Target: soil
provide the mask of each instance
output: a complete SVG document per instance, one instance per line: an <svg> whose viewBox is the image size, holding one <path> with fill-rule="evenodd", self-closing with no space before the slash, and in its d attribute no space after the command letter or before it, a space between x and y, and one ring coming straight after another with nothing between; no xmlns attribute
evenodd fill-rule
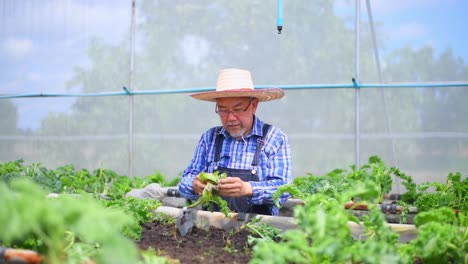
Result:
<svg viewBox="0 0 468 264"><path fill-rule="evenodd" d="M140 248L145 249L151 248L155 249L158 254L172 259L179 260L181 264L188 263L235 263L239 264L248 263L251 258L251 249L247 243L249 233L248 230L243 229L226 231L222 229L217 229L213 227L207 230L194 227L191 232L184 237L182 237L174 224L166 223L158 221L142 224L143 229L141 238L137 243Z"/></svg>

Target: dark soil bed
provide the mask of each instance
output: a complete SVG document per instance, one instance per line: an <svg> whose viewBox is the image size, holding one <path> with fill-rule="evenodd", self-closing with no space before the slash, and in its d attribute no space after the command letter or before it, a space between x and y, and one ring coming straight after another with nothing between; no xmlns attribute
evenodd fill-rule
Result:
<svg viewBox="0 0 468 264"><path fill-rule="evenodd" d="M221 229L211 228L208 230L193 227L192 231L184 237L181 236L174 224L168 224L157 221L144 224L141 239L137 243L140 248L144 249L153 248L161 255L166 256L171 259L179 260L181 264L186 263L248 263L251 258L251 248L247 246L248 231L244 229L227 231Z"/></svg>

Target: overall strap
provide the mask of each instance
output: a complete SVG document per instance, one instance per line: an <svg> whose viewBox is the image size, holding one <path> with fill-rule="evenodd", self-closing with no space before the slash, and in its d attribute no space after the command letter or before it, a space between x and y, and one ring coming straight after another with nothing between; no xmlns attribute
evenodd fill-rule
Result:
<svg viewBox="0 0 468 264"><path fill-rule="evenodd" d="M224 137L225 136L221 133L218 132L220 132L222 127L217 127L217 128L215 132L215 149L214 162L218 162L220 158L220 154L222 149L222 144Z"/></svg>
<svg viewBox="0 0 468 264"><path fill-rule="evenodd" d="M263 126L262 131L262 137L257 140L257 145L255 154L251 165L253 166L257 166L258 164L258 157L262 149L262 148L265 143L266 136L271 126L270 124L266 124L266 122Z"/></svg>

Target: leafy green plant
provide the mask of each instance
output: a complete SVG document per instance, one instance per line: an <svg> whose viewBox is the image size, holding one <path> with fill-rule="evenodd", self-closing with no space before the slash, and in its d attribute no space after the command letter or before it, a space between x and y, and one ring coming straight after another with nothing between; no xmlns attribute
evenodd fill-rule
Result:
<svg viewBox="0 0 468 264"><path fill-rule="evenodd" d="M261 217L255 217L245 224L244 226L250 233L248 237L248 244L252 246L258 243L266 242L271 241L279 241L281 236L281 230L278 228L270 224L265 222L261 222Z"/></svg>
<svg viewBox="0 0 468 264"><path fill-rule="evenodd" d="M131 218L118 209L107 209L94 200L89 195L83 194L79 196L69 195L61 195L57 198L47 198L47 193L29 180L12 180L9 185L0 182L0 199L2 203L0 210L0 240L5 246L20 247L28 243L22 243L33 240L38 242L28 244L37 246L37 248L30 248L38 251L46 257L46 263L63 263L67 262L68 251L79 247L88 249L89 257L94 259L100 263L123 263L133 263L138 260L137 249L133 242L121 234L121 230L131 222Z"/></svg>
<svg viewBox="0 0 468 264"><path fill-rule="evenodd" d="M213 209L213 203L218 205L221 212L225 214L227 217L231 217L230 210L227 203L218 193L217 189L217 185L219 180L227 177L226 173L213 172L215 173L200 173L200 180L206 184L201 196L195 202L188 206L190 208L197 207L195 206L201 205L206 206L211 212Z"/></svg>
<svg viewBox="0 0 468 264"><path fill-rule="evenodd" d="M143 178L141 178L145 181L142 183L142 187L143 187L151 183L159 183L161 186L166 187L176 186L179 182L180 180L180 176L178 176L169 181L167 179L161 172L157 171L156 172Z"/></svg>
<svg viewBox="0 0 468 264"><path fill-rule="evenodd" d="M294 217L297 224L297 229L289 230L283 233L279 242L270 241L256 244L253 249L253 254L252 263L345 263L352 259L353 249L352 247L354 242L351 231L348 225L349 220L357 224L359 221L355 216L351 215L344 209L343 204L353 197L359 196L365 199L376 196L377 188L372 182L367 185L363 184L357 184L344 193L338 194L334 197L330 197L320 193L307 196L304 206L295 207L294 212Z"/></svg>
<svg viewBox="0 0 468 264"><path fill-rule="evenodd" d="M17 160L15 161L11 161L0 164L0 182L4 182L8 183L12 180L16 179L25 178L32 180L40 185L44 189L51 192L57 192L61 191L63 187L61 182L57 180L57 173L54 172L44 167L39 163L34 163L26 167L23 160Z"/></svg>
<svg viewBox="0 0 468 264"><path fill-rule="evenodd" d="M468 212L468 177L462 180L461 173L450 173L447 177L446 183L432 182L426 182L418 185L419 192L415 204L419 211L429 211L427 210L443 207L449 207L453 209L458 209L464 212ZM430 191L431 186L435 188L435 191Z"/></svg>
<svg viewBox="0 0 468 264"><path fill-rule="evenodd" d="M442 207L425 212L421 212L415 218L415 223L418 228L418 237L407 244L402 245L400 250L401 254L411 261L416 259L426 263L468 263L468 222L465 214L461 213L456 216L452 208Z"/></svg>
<svg viewBox="0 0 468 264"><path fill-rule="evenodd" d="M155 264L179 264L180 262L179 260L171 259L169 259L165 257L159 256L158 252L152 248L147 249L149 250L143 250L141 253L141 258L143 259L136 264L150 264L148 263Z"/></svg>
<svg viewBox="0 0 468 264"><path fill-rule="evenodd" d="M417 184L414 182L412 177L404 173L400 170L397 168L392 168L394 175L402 180L402 181L399 182L406 188L406 192L402 194L402 195L400 200L407 204L413 204L417 199L419 195L418 191L417 190Z"/></svg>
<svg viewBox="0 0 468 264"><path fill-rule="evenodd" d="M357 183L370 184L378 188L375 197L371 198L370 202L382 203L385 194L390 193L392 186L392 174L395 173L393 168L387 168L381 159L377 156L370 156L369 163L362 166L358 169L353 165L350 166L351 170L337 169L331 171L323 176L316 176L309 174L304 177L296 177L291 184L281 186L274 192L272 197L276 206L280 207L279 198L283 193L289 193L292 198L297 198L305 201L310 195L317 194L322 194L334 199L339 196L344 192L351 191ZM351 201L361 197L355 196L356 197L350 197Z"/></svg>
<svg viewBox="0 0 468 264"><path fill-rule="evenodd" d="M131 216L132 220L128 225L124 226L122 233L126 236L135 240L140 239L141 235L142 228L141 224L154 220L156 217L154 213L154 210L161 206L161 202L157 200L146 198L148 199L140 199L133 197L124 197L126 198L111 200L100 200L107 208L113 208L123 210L127 215Z"/></svg>
<svg viewBox="0 0 468 264"><path fill-rule="evenodd" d="M399 235L391 229L379 207L369 203L369 213L363 216L364 233L357 238L351 236L350 222L360 223L351 217L342 206L344 202L353 197L360 197L365 201L372 197L381 190L372 182L360 183L356 182L348 191L331 197L320 194L306 195L304 206L296 207L294 212L298 227L297 229L287 231L282 235L279 243L272 241L256 244L253 249L253 256L252 263L409 263L468 263L468 222L464 211L455 212L452 208L444 207L419 213L415 218L418 236L406 244L398 244ZM454 177L453 181L458 183L458 178Z"/></svg>
<svg viewBox="0 0 468 264"><path fill-rule="evenodd" d="M59 167L54 170L46 168L39 163L34 163L30 165L25 165L23 160L16 160L3 163L0 163L0 182L9 182L13 179L24 178L30 179L37 183L41 188L49 192L60 193L74 193L85 192L90 193L98 197L114 199L122 199L132 188L143 188L151 183L158 183L162 186L176 186L181 177L178 177L168 182L162 173L157 172L146 177L136 177L131 178L117 173L109 169L99 168L91 172L85 169L75 170L74 165L67 165Z"/></svg>
<svg viewBox="0 0 468 264"><path fill-rule="evenodd" d="M351 255L352 263L399 263L401 259L398 253L398 234L393 231L389 226L379 207L375 206L371 204L369 210L369 214L363 216L363 221L365 228L364 233L359 237L358 241L353 244L351 249L352 253Z"/></svg>
<svg viewBox="0 0 468 264"><path fill-rule="evenodd" d="M394 168L394 172L396 176L403 180L402 184L406 187L407 191L403 194L401 199L404 203L413 204L417 207L418 211L427 211L433 209L444 207L448 207L466 212L468 211L468 180L465 176L463 180L460 172L454 173L449 173L445 183L437 182L424 182L418 185L413 180L411 177Z"/></svg>
<svg viewBox="0 0 468 264"><path fill-rule="evenodd" d="M383 161L376 155L369 157L368 164L361 166L358 171L355 166L351 166L352 172L347 177L356 181L360 181L364 182L366 181L370 181L376 184L378 188L378 194L375 202L379 204L383 202L384 195L390 192L392 188L392 176L393 171L391 168L387 168Z"/></svg>
<svg viewBox="0 0 468 264"><path fill-rule="evenodd" d="M358 169L355 165L350 166L351 171L347 171L342 169L335 169L323 176L314 176L313 174L303 177L296 177L292 184L280 186L273 195L276 206L280 207L279 198L283 193L289 193L292 198L297 198L305 201L309 195L320 193L331 197L335 197L341 193L349 190L356 182L373 182L378 188L378 194L372 202L377 203L382 203L385 194L390 193L392 186L392 177L398 177L406 188L406 192L402 194L399 204L403 206L406 214L410 205L416 206L419 211L425 211L446 206L465 212L468 212L468 177L462 177L460 172L449 174L445 183L435 182L427 182L417 185L411 177L395 167L388 168L378 156L370 156L368 164L363 165ZM353 200L360 197L352 197Z"/></svg>

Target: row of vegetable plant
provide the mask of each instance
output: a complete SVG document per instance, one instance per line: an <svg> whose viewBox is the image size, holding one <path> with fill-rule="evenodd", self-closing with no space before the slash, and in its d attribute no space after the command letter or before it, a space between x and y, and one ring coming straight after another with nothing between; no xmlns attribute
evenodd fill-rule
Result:
<svg viewBox="0 0 468 264"><path fill-rule="evenodd" d="M294 217L298 228L282 233L279 241L268 241L256 244L253 249L252 263L468 263L468 221L466 217L466 211L460 211L456 214L452 208L442 207L418 213L415 218L418 236L407 243L399 243L399 234L391 229L379 207L369 202L370 213L363 216L364 233L357 239L353 238L349 222L362 223L342 205L355 197L359 197L363 201L374 201L378 196L379 188L371 182L353 184L346 191L335 193L333 197L320 193L304 195L304 206L296 206L294 210Z"/></svg>
<svg viewBox="0 0 468 264"><path fill-rule="evenodd" d="M310 175L295 178L293 183L282 187L274 194L276 201L282 193L287 192L303 201L303 205L294 207L294 217L297 224L297 229L282 232L266 224L254 220L240 228L247 228L253 233L249 243L253 245L253 263L468 263L468 222L466 218L467 204L468 180L459 173L449 173L446 183L430 182L416 184L411 177L394 167L388 168L378 156L371 156L368 163L358 168L351 166L349 170L339 168L323 176ZM161 203L155 200L124 197L133 188L142 188L153 182L166 186L175 186L179 179L167 182L162 174L156 173L145 178L121 176L111 170L99 169L92 172L85 170L76 170L70 164L51 171L40 164L24 165L22 160L0 164L0 198L6 205L0 209L0 246L16 247L36 250L45 256L47 263L84 263L89 260L107 264L111 260L127 263L166 263L166 259L158 256L152 251L138 251L132 241L139 238L142 223L157 219L153 212ZM410 205L418 206L419 212L414 220L418 233L417 238L405 244L398 243L398 234L390 228L380 207L376 205L381 202L391 189L394 177L400 178L407 191L401 195L400 204L406 208ZM195 204L220 201L215 186L216 180L224 175L208 174L205 178L213 186ZM351 200L367 205L369 213L360 220L344 207ZM366 231L357 239L352 237L349 221L364 225ZM46 194L51 192L60 194L55 199L47 198ZM224 204L218 202L220 207L225 209ZM223 210L226 215L230 217L229 211Z"/></svg>
<svg viewBox="0 0 468 264"><path fill-rule="evenodd" d="M468 179L459 173L449 173L445 183L435 182L424 182L416 185L411 176L394 167L388 168L378 156L371 156L368 163L358 168L353 165L348 169L336 169L323 176L310 175L295 178L292 184L280 187L274 194L274 198L278 205L279 196L285 192L303 201L303 205L294 207L294 216L297 223L297 229L284 232L279 241L269 241L257 244L254 248L252 263L468 263L468 221L466 217L468 208ZM418 212L414 219L414 223L417 230L417 237L407 243L398 243L400 235L391 229L379 205L391 189L392 183L394 177L400 178L407 191L401 195L399 204L406 208L410 205L416 206ZM351 201L358 201L355 206L365 204L370 212L362 216L362 222L366 230L357 240L352 237L349 221L359 224L360 220L345 207Z"/></svg>
<svg viewBox="0 0 468 264"><path fill-rule="evenodd" d="M55 170L47 169L39 163L27 165L21 160L0 163L0 200L3 204L0 208L0 246L7 248L17 248L34 250L44 257L41 263L167 263L167 259L159 256L152 250L139 250L134 242L141 237L141 224L155 219L154 210L161 205L161 201L150 199L137 199L133 197L126 197L125 194L133 188L142 188L150 183L158 183L164 186L176 184L172 182L167 182L162 174L156 173L147 177L138 177L130 178L106 169L98 169L92 172L84 169L76 171L72 165L61 166Z"/></svg>
<svg viewBox="0 0 468 264"><path fill-rule="evenodd" d="M400 197L397 202L403 209L401 213L400 223L406 223L406 215L411 207L417 209L415 213L443 207L448 207L457 211L460 210L466 212L468 209L468 177L462 177L461 172L449 173L445 182L423 182L417 185L411 176L406 174L396 167L389 167L377 156L371 156L367 163L358 168L352 164L349 169L336 169L331 171L323 176L318 176L311 174L301 177L296 177L291 184L281 186L274 195L276 201L282 193L287 192L294 198L305 200L312 194L322 194L328 197L334 198L342 193L350 190L354 187L356 183L372 183L376 188L376 196L373 200L365 202L376 204L382 204L384 201L384 197L388 196L392 188L393 180L398 178L406 190ZM356 202L355 207L363 204L359 197L351 197L351 202Z"/></svg>
<svg viewBox="0 0 468 264"><path fill-rule="evenodd" d="M336 169L323 176L310 175L295 178L293 183L280 187L274 194L274 199L280 208L279 197L287 191L292 197L302 199L302 205L294 207L294 217L298 228L282 233L276 231L271 227L251 223L245 224L256 237L249 240L254 245L252 263L468 263L468 221L466 217L467 209L468 180L459 173L450 173L445 183L433 182L425 182L417 185L409 175L394 167L388 168L378 156L371 156L368 163L360 167L350 166L350 170ZM407 189L398 203L406 208L411 204L420 208L414 222L418 234L416 238L407 243L399 243L399 234L390 227L380 205L391 189L394 177L400 178ZM362 215L362 221L350 212L345 205L351 201L360 201L353 206L365 204L369 214ZM202 196L198 202L216 202L218 197L215 189L211 188L208 192ZM349 224L350 221L364 226L364 233L355 239ZM209 175L215 178L219 175Z"/></svg>

